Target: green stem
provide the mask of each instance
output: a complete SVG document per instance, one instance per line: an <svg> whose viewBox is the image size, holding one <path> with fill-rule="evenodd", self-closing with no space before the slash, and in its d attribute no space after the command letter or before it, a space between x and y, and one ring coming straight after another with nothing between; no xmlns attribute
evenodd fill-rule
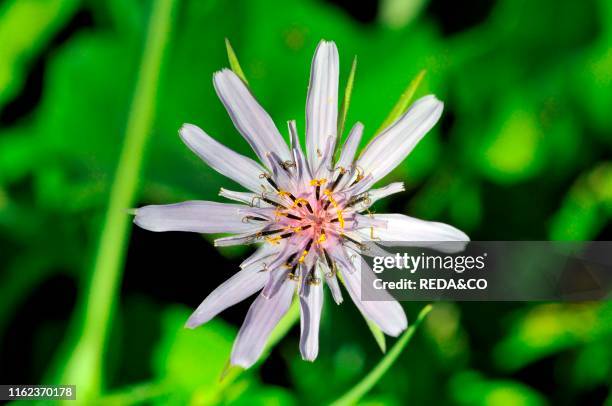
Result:
<svg viewBox="0 0 612 406"><path fill-rule="evenodd" d="M78 385L80 400L95 396L100 392L104 350L118 289L131 223L125 210L134 204L147 139L155 117L156 101L161 69L169 41L177 0L157 0L153 7L149 22L138 78L126 127L125 140L112 186L107 210L105 216L88 289L84 301L84 317L80 334L66 364L60 381Z"/></svg>
<svg viewBox="0 0 612 406"><path fill-rule="evenodd" d="M334 406L339 406L352 405L358 402L363 396L369 392L388 370L399 356L402 351L412 338L418 327L427 315L432 309L432 305L427 305L420 312L414 324L412 324L391 349L382 359L358 384L353 387L344 395L331 404Z"/></svg>

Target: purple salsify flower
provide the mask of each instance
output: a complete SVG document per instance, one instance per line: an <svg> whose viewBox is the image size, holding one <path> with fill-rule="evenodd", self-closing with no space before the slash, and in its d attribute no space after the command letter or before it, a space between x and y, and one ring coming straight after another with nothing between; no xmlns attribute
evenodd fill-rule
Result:
<svg viewBox="0 0 612 406"><path fill-rule="evenodd" d="M229 233L233 235L215 240L215 245L261 244L254 254L243 262L239 271L209 295L187 321L187 327L194 328L210 320L222 311L260 291L250 308L233 346L231 364L248 368L257 361L271 332L288 310L296 292L300 300L301 323L300 351L305 361L317 358L319 325L323 300L323 283L327 285L335 302L340 304L343 300L338 281L340 275L349 295L366 319L371 320L387 335L396 336L407 328L407 319L401 306L389 294L388 301L361 301L360 296L361 278L374 278L373 274L361 257L360 248L364 240L417 242L438 241L469 241L468 236L449 225L421 220L399 214L362 214L377 200L405 189L400 181L375 190L370 188L401 163L441 116L444 104L431 95L418 99L410 109L370 142L358 158L355 154L364 129L361 123L356 123L351 130L336 161L334 157L338 135L338 53L335 43L322 41L317 48L312 65L306 112L306 153L301 149L294 120L289 122L290 146L286 144L271 118L255 99L243 81L229 69L214 73L214 86L236 127L252 147L261 163L237 153L222 145L196 126L187 123L180 129L180 136L190 149L214 169L250 191L244 192L221 189L220 195L240 204L192 201L175 204L146 206L136 210L135 224L150 231L188 231L200 233Z"/></svg>

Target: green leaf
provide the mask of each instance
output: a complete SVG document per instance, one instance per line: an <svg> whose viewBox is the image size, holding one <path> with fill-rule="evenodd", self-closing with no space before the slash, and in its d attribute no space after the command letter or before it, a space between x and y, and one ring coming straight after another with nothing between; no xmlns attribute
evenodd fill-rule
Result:
<svg viewBox="0 0 612 406"><path fill-rule="evenodd" d="M379 18L380 22L393 29L401 29L413 23L426 6L428 4L428 0L415 0L411 1L397 0L383 0L380 5Z"/></svg>
<svg viewBox="0 0 612 406"><path fill-rule="evenodd" d="M195 402L209 404L218 403L231 381L219 381L219 373L224 369L226 360L231 351L233 341L237 330L219 319L215 319L196 329L188 329L183 326L192 311L182 306L172 306L163 311L161 318L161 336L154 350L152 368L155 374L154 380L124 387L114 390L92 403L104 405L148 404L154 400L163 400L164 405L175 405L190 404Z"/></svg>
<svg viewBox="0 0 612 406"><path fill-rule="evenodd" d="M522 383L510 380L492 380L486 379L476 372L466 371L458 374L450 380L450 392L455 404L459 405L474 406L503 405L532 406L543 406L547 404L546 399L537 391Z"/></svg>
<svg viewBox="0 0 612 406"><path fill-rule="evenodd" d="M426 73L426 70L421 70L404 91L389 114L378 129L375 134L379 134L381 132L398 119L402 114L406 112L414 96Z"/></svg>
<svg viewBox="0 0 612 406"><path fill-rule="evenodd" d="M344 131L345 124L353 88L356 69L357 63L357 56L355 56L353 61L345 89L344 97L340 108L338 126L338 141L341 138ZM341 142L337 142L336 145L337 149L340 143Z"/></svg>
<svg viewBox="0 0 612 406"><path fill-rule="evenodd" d="M494 348L493 355L496 364L505 371L515 371L552 354L586 343L598 340L609 340L612 335L612 305L607 302L590 304L560 304L554 303L538 305L522 313L512 324L508 335Z"/></svg>
<svg viewBox="0 0 612 406"><path fill-rule="evenodd" d="M227 397L227 403L222 404L230 404L233 406L269 406L276 405L291 406L305 403L301 402L298 403L295 395L288 389L276 386L268 385L252 385L246 390L240 393L238 397L235 398Z"/></svg>
<svg viewBox="0 0 612 406"><path fill-rule="evenodd" d="M553 217L550 225L549 236L551 240L573 240L577 241L595 239L612 216L612 162L603 162L581 175L568 192L561 203L560 208Z"/></svg>
<svg viewBox="0 0 612 406"><path fill-rule="evenodd" d="M366 394L370 391L395 362L403 350L410 341L419 326L433 307L427 304L420 312L414 324L411 325L398 340L392 348L372 370L357 384L342 396L332 403L333 406L337 406L352 405L356 403Z"/></svg>
<svg viewBox="0 0 612 406"><path fill-rule="evenodd" d="M226 360L230 353L236 333L235 329L219 319L215 319L196 329L191 330L184 327L185 320L189 317L190 310L182 308L171 308L163 314L163 333L155 354L154 367L156 374L160 380L172 383L173 391L179 389L187 395L197 391L199 397L213 399L218 395L220 390L227 385L230 381L219 382L219 374L225 367Z"/></svg>
<svg viewBox="0 0 612 406"><path fill-rule="evenodd" d="M386 351L386 341L384 333L382 331L375 323L368 319L366 319L367 324L375 340L383 353L387 352Z"/></svg>
<svg viewBox="0 0 612 406"><path fill-rule="evenodd" d="M53 36L71 16L74 12L79 2L75 0L12 0L4 3L0 9L0 56L0 107L21 89L25 79L24 71L27 65L39 51L43 49Z"/></svg>
<svg viewBox="0 0 612 406"><path fill-rule="evenodd" d="M546 139L541 127L541 120L535 107L529 105L528 101L518 97L510 100L497 113L493 114L493 123L491 129L487 131L480 141L480 152L476 155L471 151L471 157L477 165L483 176L501 184L508 184L520 182L538 175L544 168L546 161Z"/></svg>
<svg viewBox="0 0 612 406"><path fill-rule="evenodd" d="M228 38L226 38L225 41L230 66L233 72L238 76L248 85L248 82L244 73L239 63L238 59L230 42Z"/></svg>

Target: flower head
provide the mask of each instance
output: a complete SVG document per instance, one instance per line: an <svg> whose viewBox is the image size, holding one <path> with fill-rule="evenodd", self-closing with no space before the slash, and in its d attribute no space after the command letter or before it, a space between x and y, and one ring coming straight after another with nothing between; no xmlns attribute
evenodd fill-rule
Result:
<svg viewBox="0 0 612 406"><path fill-rule="evenodd" d="M271 118L255 99L243 81L230 70L224 69L214 74L214 86L236 127L255 151L260 163L228 149L193 124L184 124L179 134L190 149L216 170L244 187L249 192L221 189L220 195L238 204L194 201L158 206L146 206L136 210L135 224L152 231L188 231L202 233L228 233L233 235L215 240L215 245L260 244L256 252L243 262L240 270L207 297L188 320L187 326L193 328L207 322L223 310L258 292L235 341L231 356L231 364L248 367L257 361L272 330L288 310L296 291L300 300L301 322L300 352L305 360L314 360L318 352L318 336L323 297L323 285L327 285L335 302L339 304L343 300L338 280L340 274L351 298L365 317L377 324L384 333L395 337L407 328L407 319L401 306L389 294L388 301L362 301L359 294L362 278L375 278L362 258L360 249L364 240L425 242L430 241L468 241L468 236L448 225L420 220L399 214L362 214L377 200L404 190L402 183L392 183L384 187L372 189L373 185L401 163L419 141L439 119L444 105L432 95L417 100L408 111L372 140L357 158L356 151L362 136L363 126L357 122L350 131L337 159L333 156L338 140L338 52L334 43L321 41L313 58L306 110L306 152L302 150L294 120L288 123L290 146L286 144Z"/></svg>

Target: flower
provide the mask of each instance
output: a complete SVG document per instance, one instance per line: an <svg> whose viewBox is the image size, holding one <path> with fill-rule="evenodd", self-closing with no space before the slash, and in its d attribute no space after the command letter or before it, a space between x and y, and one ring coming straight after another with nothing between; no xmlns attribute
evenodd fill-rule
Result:
<svg viewBox="0 0 612 406"><path fill-rule="evenodd" d="M300 351L304 360L314 360L318 352L319 324L323 302L323 284L327 285L335 302L339 305L343 300L338 280L341 276L349 295L366 319L373 321L386 335L397 336L407 328L407 319L401 306L389 294L388 301L361 301L360 294L361 278L374 278L373 274L360 255L361 244L373 236L379 241L468 241L468 237L462 232L446 224L425 221L399 214L361 214L379 199L405 190L401 181L371 190L373 185L401 163L441 116L444 104L430 94L416 101L409 110L372 140L356 159L356 151L362 136L363 125L357 122L350 131L337 160L333 157L338 137L338 85L339 73L338 52L335 43L322 41L317 48L312 64L306 111L306 153L301 149L295 121L288 122L290 145L286 144L271 118L256 100L242 80L230 70L224 69L214 74L214 87L237 129L250 144L261 163L230 150L194 125L186 124L180 129L180 136L190 149L215 170L243 186L248 192L221 189L220 195L239 204L193 201L167 205L152 205L136 209L135 224L150 231L187 231L201 233L229 233L233 235L215 240L215 245L261 244L254 254L241 264L241 269L206 298L187 321L187 327L194 328L210 320L222 311L260 291L250 308L232 349L231 364L248 368L257 361L272 330L288 310L296 291L299 297L301 321Z"/></svg>

